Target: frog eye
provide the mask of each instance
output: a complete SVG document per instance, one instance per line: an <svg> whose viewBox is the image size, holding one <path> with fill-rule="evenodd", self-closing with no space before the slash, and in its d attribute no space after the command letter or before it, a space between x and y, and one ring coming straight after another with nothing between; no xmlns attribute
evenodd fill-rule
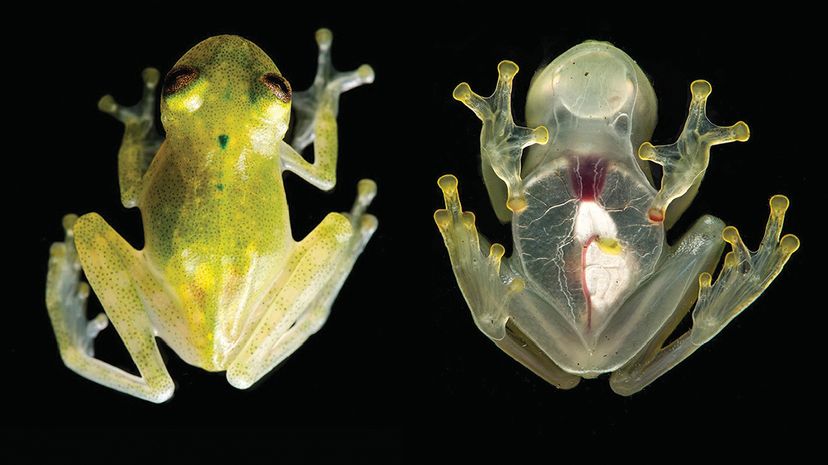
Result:
<svg viewBox="0 0 828 465"><path fill-rule="evenodd" d="M165 78L163 92L165 96L175 93L186 87L197 79L199 74L198 70L192 66L184 65L173 68Z"/></svg>
<svg viewBox="0 0 828 465"><path fill-rule="evenodd" d="M281 101L285 103L289 103L292 96L292 92L290 84L285 78L278 74L274 73L266 73L261 78L262 83L269 88L276 97Z"/></svg>

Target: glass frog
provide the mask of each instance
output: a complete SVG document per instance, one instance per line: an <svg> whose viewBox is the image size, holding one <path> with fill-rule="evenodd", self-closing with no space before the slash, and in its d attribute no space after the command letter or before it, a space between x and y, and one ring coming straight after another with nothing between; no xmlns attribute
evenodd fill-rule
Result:
<svg viewBox="0 0 828 465"><path fill-rule="evenodd" d="M148 401L161 402L171 398L175 386L160 356L155 337L161 337L184 361L210 371L225 371L229 384L245 390L289 356L323 325L339 290L377 225L376 218L364 212L375 194L374 181L359 181L357 198L350 213L330 213L300 242L293 239L282 175L287 169L322 190L334 188L337 157L337 114L341 92L373 81L373 70L366 64L351 72L336 72L330 62L331 32L324 28L315 33L319 48L318 69L311 89L296 94L272 61L260 48L242 37L225 35L208 38L188 51L167 74L161 90L161 120L167 135L162 140L154 126L155 89L160 77L157 69L144 70L144 99L134 107L124 108L106 95L98 107L123 122L126 128L118 158L121 199L124 207L140 207L145 235L145 248L137 251L95 213L65 216L66 240L52 245L47 279L46 302L63 361L71 370L98 383ZM94 357L93 342L111 320L141 375L130 374ZM80 280L81 267L106 311L88 322L85 315L89 286ZM289 144L285 140L292 105L298 117ZM313 142L314 162L309 164L300 153Z"/></svg>
<svg viewBox="0 0 828 465"><path fill-rule="evenodd" d="M795 235L780 236L788 199L778 194L770 199L770 217L758 252L749 252L735 228L708 214L699 219L675 245L666 244L665 230L672 226L694 198L707 168L711 145L747 140L750 132L744 121L725 127L715 125L706 117L706 103L712 86L703 80L692 82L689 115L676 143L656 147L648 142L656 122L656 98L652 86L638 65L625 53L606 42L588 41L572 48L535 74L528 93L526 111L527 128L514 125L511 107L511 86L519 67L507 60L498 65L499 78L494 93L486 98L476 94L463 82L452 93L483 121L480 138L483 178L496 214L503 223L511 221L514 254L504 259L504 246L490 243L476 231L474 214L461 210L456 177L447 174L438 180L446 205L433 215L449 253L455 276L479 329L508 354L553 385L568 390L581 380L609 372L613 391L628 396L641 390L710 340L768 287L800 244ZM692 328L665 346L665 342L693 305ZM662 165L660 188L656 191L648 162ZM726 241L731 246L715 282L711 279Z"/></svg>

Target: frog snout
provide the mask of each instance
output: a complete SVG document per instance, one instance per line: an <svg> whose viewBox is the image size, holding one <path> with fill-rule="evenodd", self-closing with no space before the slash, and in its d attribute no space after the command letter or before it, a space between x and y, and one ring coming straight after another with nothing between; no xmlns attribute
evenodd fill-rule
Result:
<svg viewBox="0 0 828 465"><path fill-rule="evenodd" d="M589 49L573 57L569 65L561 68L552 78L553 95L574 115L583 118L595 118L610 117L620 111L635 96L635 86L629 75L626 63L613 55L611 50L599 43L587 43Z"/></svg>

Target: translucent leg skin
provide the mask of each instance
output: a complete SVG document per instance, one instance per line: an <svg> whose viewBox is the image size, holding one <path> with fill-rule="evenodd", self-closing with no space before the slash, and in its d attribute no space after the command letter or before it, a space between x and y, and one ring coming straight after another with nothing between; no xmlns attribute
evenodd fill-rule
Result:
<svg viewBox="0 0 828 465"><path fill-rule="evenodd" d="M124 107L116 103L112 95L107 95L101 98L98 104L100 110L113 116L125 125L125 130L118 156L119 180L122 204L128 208L136 207L140 193L141 182L146 171L163 141L155 126L155 105L156 101L155 90L159 80L159 71L154 68L148 68L143 71L144 90L142 100L132 107Z"/></svg>
<svg viewBox="0 0 828 465"><path fill-rule="evenodd" d="M656 338L658 346L645 348L645 356L638 357L629 364L613 374L610 381L613 390L622 395L631 395L642 389L693 353L699 347L711 339L758 297L770 284L780 272L790 257L799 247L799 238L790 234L780 238L785 213L789 204L788 198L776 194L770 201L770 214L763 239L757 252L750 252L741 240L737 230L732 225L723 229L722 238L731 245L732 251L726 255L722 269L714 284L710 273L704 272L699 275L698 299L692 314L693 324L691 329L665 348L660 346L667 334L663 334Z"/></svg>
<svg viewBox="0 0 828 465"><path fill-rule="evenodd" d="M164 402L172 396L175 386L165 367L157 346L154 333L144 306L148 303L157 301L163 292L145 269L139 255L96 214L89 214L79 219L74 215L67 215L64 219L66 241L52 246L47 279L46 303L63 362L71 369L82 376L113 389L156 403ZM107 318L102 313L90 321L86 320L86 302L90 287L79 280L81 267L78 251L83 258L87 275L93 286L98 289L101 302L119 334L122 338L141 375L136 376L94 358L93 343L98 332L107 326Z"/></svg>
<svg viewBox="0 0 828 465"><path fill-rule="evenodd" d="M712 277L708 272L699 276L699 298L693 313L694 326L691 334L693 343L697 345L703 344L711 339L748 306L765 290L781 271L792 254L799 248L800 242L795 235L787 234L780 239L785 213L789 205L789 200L784 195L775 195L770 200L770 215L762 241L757 252L750 252L742 241L737 229L731 226L725 228L722 235L724 240L730 244L732 250L726 255L723 266L714 284L711 285Z"/></svg>
<svg viewBox="0 0 828 465"><path fill-rule="evenodd" d="M552 384L562 388L572 388L578 383L579 377L564 372L550 360L515 327L507 326L508 318L505 310L511 298L524 289L525 283L523 279L500 267L505 250L502 245L496 243L489 246L485 238L477 234L474 213L463 211L459 199L457 178L452 175L444 175L438 181L438 185L443 192L446 208L435 212L434 219L443 237L450 256L455 276L470 309L477 327L498 345L501 349ZM483 252L488 247L488 256Z"/></svg>
<svg viewBox="0 0 828 465"><path fill-rule="evenodd" d="M361 85L374 82L374 70L368 65L362 65L355 71L342 72L335 70L332 65L330 52L333 36L329 29L320 29L315 33L319 49L318 65L314 82L308 90L294 93L293 106L296 112L296 124L291 144L283 143L281 153L284 168L295 173L310 183L323 190L330 190L335 184L338 147L336 118L338 112L339 98L342 93ZM300 153L311 143L314 143L314 163L308 163Z"/></svg>
<svg viewBox="0 0 828 465"><path fill-rule="evenodd" d="M516 327L510 320L506 326L506 337L495 342L498 347L538 376L558 388L566 390L574 388L579 384L581 377L564 371L542 352L540 348Z"/></svg>
<svg viewBox="0 0 828 465"><path fill-rule="evenodd" d="M269 308L240 353L227 370L227 381L236 388L245 389L252 385L297 350L309 337L320 329L329 315L331 306L355 262L376 229L377 221L375 217L364 213L376 193L376 184L370 180L361 180L358 185L358 195L350 214L331 213L299 244L287 267L290 279L264 299Z"/></svg>
<svg viewBox="0 0 828 465"><path fill-rule="evenodd" d="M642 143L637 153L641 159L655 162L663 167L663 175L660 188L648 212L649 219L654 222L665 221L665 226L669 228L680 216L694 198L709 162L710 146L737 141L743 142L749 140L750 132L746 123L740 121L731 126L717 126L708 119L706 113L706 102L712 91L710 83L703 80L696 80L690 85L692 95L688 117L682 132L676 142L670 145L654 146L649 142Z"/></svg>
<svg viewBox="0 0 828 465"><path fill-rule="evenodd" d="M512 81L519 69L516 63L506 60L498 64L498 80L494 93L488 97L483 97L473 92L468 84L464 82L458 85L453 92L453 97L467 106L482 120L482 127L480 140L484 179L495 210L500 220L505 223L511 220L511 212L522 211L527 205L522 191L521 164L523 149L534 144L546 144L549 139L548 130L543 125L533 129L514 125L511 104ZM506 184L507 198L502 199L502 186L497 184L491 175L491 171Z"/></svg>

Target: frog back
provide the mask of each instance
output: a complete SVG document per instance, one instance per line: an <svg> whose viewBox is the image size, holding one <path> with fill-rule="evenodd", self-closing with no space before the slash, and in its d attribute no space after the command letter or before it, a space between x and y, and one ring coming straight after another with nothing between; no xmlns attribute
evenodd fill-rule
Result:
<svg viewBox="0 0 828 465"><path fill-rule="evenodd" d="M294 244L290 230L289 218L278 157L244 148L234 152L199 149L198 142L167 141L162 146L146 175L140 204L146 240L145 253L150 262L180 301L185 320L209 359L201 363L206 368L221 369L226 349L235 345L242 331L233 322L244 321L242 313L250 310L246 302L254 301L274 280Z"/></svg>

